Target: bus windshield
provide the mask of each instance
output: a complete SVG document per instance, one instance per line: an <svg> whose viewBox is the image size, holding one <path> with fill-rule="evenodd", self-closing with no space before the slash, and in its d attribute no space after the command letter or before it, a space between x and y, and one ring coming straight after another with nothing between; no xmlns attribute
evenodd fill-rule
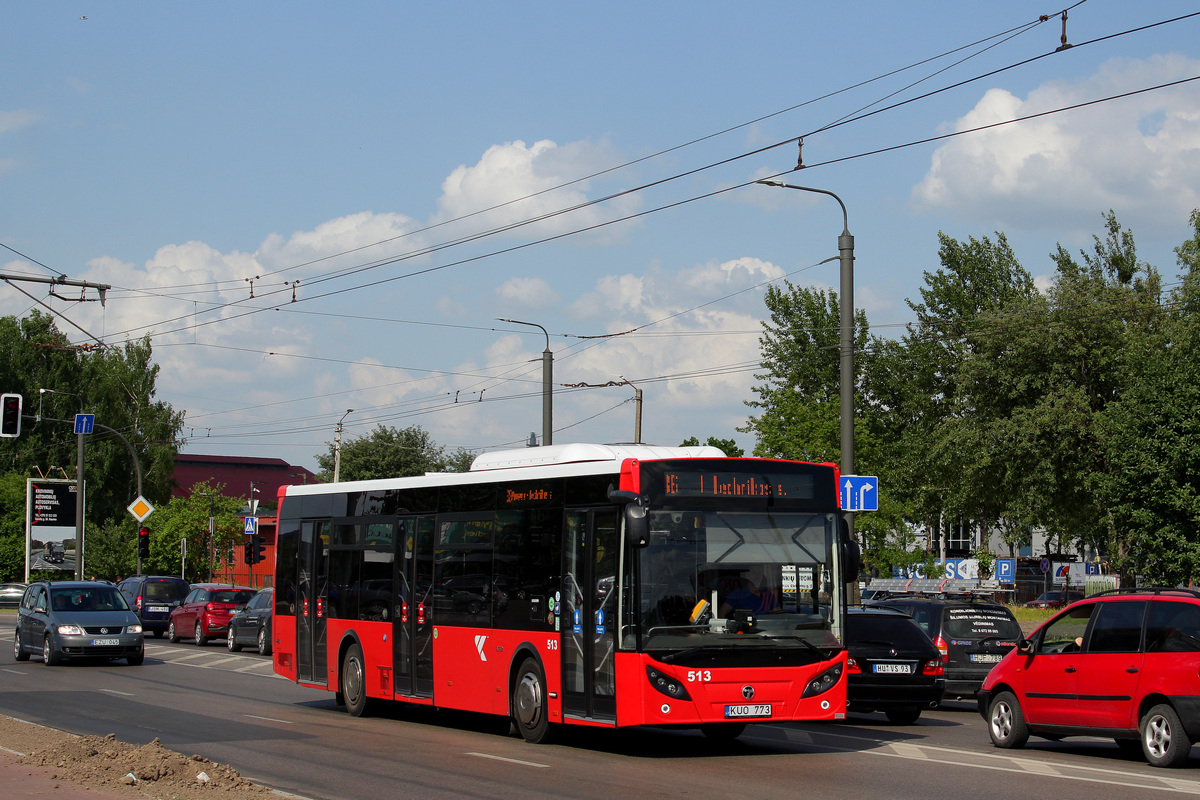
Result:
<svg viewBox="0 0 1200 800"><path fill-rule="evenodd" d="M709 649L734 652L755 649L794 649L814 661L829 657L829 651L840 648L832 622L840 617L839 596L833 581L839 524L836 514L787 511L676 510L651 512L649 542L638 554L638 595L640 641L643 649L666 661L670 657L656 651Z"/></svg>

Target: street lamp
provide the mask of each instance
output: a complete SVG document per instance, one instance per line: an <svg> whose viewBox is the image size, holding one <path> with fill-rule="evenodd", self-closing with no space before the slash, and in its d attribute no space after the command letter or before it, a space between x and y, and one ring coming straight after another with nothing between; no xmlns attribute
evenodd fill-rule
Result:
<svg viewBox="0 0 1200 800"><path fill-rule="evenodd" d="M841 473L847 475L854 475L854 326L853 281L854 240L848 229L848 216L844 202L835 193L826 190L789 184L773 179L761 179L759 184L828 195L838 202L843 212L844 228L838 239L840 270L840 368L839 372L840 388L840 423ZM847 521L853 534L853 513L846 513Z"/></svg>
<svg viewBox="0 0 1200 800"><path fill-rule="evenodd" d="M499 321L536 327L541 329L546 338L546 347L542 356L543 368L543 422L542 443L544 447L552 444L552 392L553 354L551 350L548 333L544 327L539 324L504 318L495 318Z"/></svg>
<svg viewBox="0 0 1200 800"><path fill-rule="evenodd" d="M347 409L345 413L337 424L335 433L334 462L333 483L339 482L341 450L341 444L344 420L355 409Z"/></svg>

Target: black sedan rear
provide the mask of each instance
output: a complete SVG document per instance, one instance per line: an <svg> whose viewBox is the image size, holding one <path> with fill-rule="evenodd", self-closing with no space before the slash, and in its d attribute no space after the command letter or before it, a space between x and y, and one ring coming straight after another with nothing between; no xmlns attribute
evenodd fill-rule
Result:
<svg viewBox="0 0 1200 800"><path fill-rule="evenodd" d="M850 711L865 713L882 711L891 723L910 724L917 720L924 709L934 707L941 701L945 687L944 670L945 664L939 651L927 634L906 614L888 608L849 608L846 623L846 644L849 656L847 673L848 705Z"/></svg>

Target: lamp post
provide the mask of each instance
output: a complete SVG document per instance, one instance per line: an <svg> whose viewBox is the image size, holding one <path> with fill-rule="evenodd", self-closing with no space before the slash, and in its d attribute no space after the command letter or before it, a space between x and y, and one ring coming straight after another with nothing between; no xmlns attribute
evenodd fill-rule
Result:
<svg viewBox="0 0 1200 800"><path fill-rule="evenodd" d="M764 185L828 195L838 202L843 212L844 228L838 239L840 270L840 367L839 371L840 391L840 454L842 474L854 475L854 323L853 284L854 240L848 229L848 216L845 204L835 193L827 190L789 184L773 179L764 179L756 182ZM853 513L846 513L847 521L853 535Z"/></svg>
<svg viewBox="0 0 1200 800"><path fill-rule="evenodd" d="M504 318L496 318L498 321L535 327L541 329L546 338L546 347L542 354L543 370L543 408L542 443L544 447L553 444L552 425L552 394L553 354L551 350L548 333L544 327L539 324Z"/></svg>
<svg viewBox="0 0 1200 800"><path fill-rule="evenodd" d="M333 483L339 483L341 450L341 444L344 420L355 409L347 409L345 413L337 424L335 432L334 462Z"/></svg>

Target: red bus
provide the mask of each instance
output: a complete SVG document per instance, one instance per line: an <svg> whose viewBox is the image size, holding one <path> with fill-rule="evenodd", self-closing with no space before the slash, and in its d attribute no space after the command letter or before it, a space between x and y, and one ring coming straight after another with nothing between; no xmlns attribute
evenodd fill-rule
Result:
<svg viewBox="0 0 1200 800"><path fill-rule="evenodd" d="M842 642L846 580L857 579L859 555L840 515L836 465L726 457L716 448L571 444L482 454L469 472L281 488L275 582L274 671L302 685L329 691L356 717L385 700L509 716L527 741L543 742L564 725L698 727L711 737L737 737L747 722L842 719L846 706L845 651Z"/></svg>

